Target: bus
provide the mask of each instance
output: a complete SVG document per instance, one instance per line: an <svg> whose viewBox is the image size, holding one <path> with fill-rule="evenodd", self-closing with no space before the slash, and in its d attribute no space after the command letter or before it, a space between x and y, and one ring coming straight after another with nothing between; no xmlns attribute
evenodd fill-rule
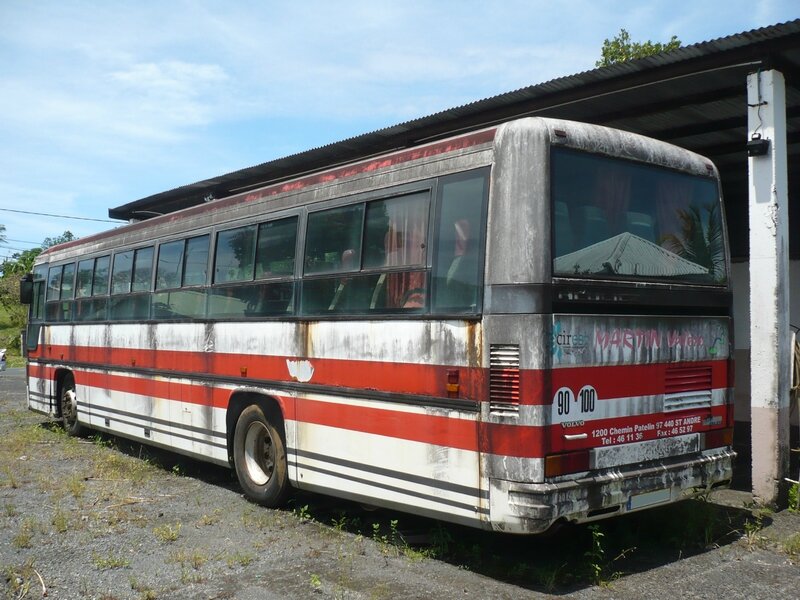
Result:
<svg viewBox="0 0 800 600"><path fill-rule="evenodd" d="M678 147L623 131L562 120L525 118L310 172L50 248L41 254L21 290L31 312L25 336L29 409L60 419L70 435L96 430L234 468L246 498L271 508L281 505L294 488L501 532L539 533L560 522L588 522L693 497L730 482L732 474L732 333L729 253L717 170L710 161Z"/></svg>

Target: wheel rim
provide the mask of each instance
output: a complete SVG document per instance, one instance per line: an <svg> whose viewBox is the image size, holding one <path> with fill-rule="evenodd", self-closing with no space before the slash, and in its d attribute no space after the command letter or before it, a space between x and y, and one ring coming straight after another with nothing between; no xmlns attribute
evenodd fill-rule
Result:
<svg viewBox="0 0 800 600"><path fill-rule="evenodd" d="M275 461L275 450L272 438L264 423L252 423L248 428L245 438L244 445L245 466L249 477L256 485L263 486L270 480L274 471Z"/></svg>
<svg viewBox="0 0 800 600"><path fill-rule="evenodd" d="M77 397L74 388L69 388L64 391L62 397L62 413L65 423L70 426L74 425L77 420Z"/></svg>

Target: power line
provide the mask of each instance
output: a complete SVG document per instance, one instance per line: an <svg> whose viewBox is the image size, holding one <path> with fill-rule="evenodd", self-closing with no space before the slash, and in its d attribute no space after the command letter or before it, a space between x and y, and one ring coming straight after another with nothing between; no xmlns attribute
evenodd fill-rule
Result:
<svg viewBox="0 0 800 600"><path fill-rule="evenodd" d="M0 208L1 211L26 214L40 216L78 220L102 222L115 223L119 223L119 220L115 220L91 218L47 213L29 211L4 208Z"/></svg>
<svg viewBox="0 0 800 600"><path fill-rule="evenodd" d="M35 242L31 241L14 239L10 238L5 238L7 242L8 241L21 243L32 244L38 246L39 246L43 243L41 242Z"/></svg>

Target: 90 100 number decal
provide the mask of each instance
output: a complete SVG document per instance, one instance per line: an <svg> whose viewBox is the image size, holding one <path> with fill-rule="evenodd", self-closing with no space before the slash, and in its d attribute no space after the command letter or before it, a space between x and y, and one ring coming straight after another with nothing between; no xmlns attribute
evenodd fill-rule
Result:
<svg viewBox="0 0 800 600"><path fill-rule="evenodd" d="M553 409L554 417L566 417L571 415L583 415L595 412L598 395L596 389L590 385L584 385L576 396L569 387L562 387L557 390L553 399Z"/></svg>
<svg viewBox="0 0 800 600"><path fill-rule="evenodd" d="M556 393L554 399L554 406L556 407L558 416L569 415L572 404L576 401L573 392L568 387L561 387Z"/></svg>
<svg viewBox="0 0 800 600"><path fill-rule="evenodd" d="M596 389L589 385L582 387L578 395L581 407L581 413L587 413L594 412L597 395Z"/></svg>

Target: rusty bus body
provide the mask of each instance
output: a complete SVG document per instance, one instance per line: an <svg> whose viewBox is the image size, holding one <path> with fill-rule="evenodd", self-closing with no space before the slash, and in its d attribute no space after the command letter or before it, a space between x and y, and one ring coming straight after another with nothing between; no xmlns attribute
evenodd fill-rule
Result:
<svg viewBox="0 0 800 600"><path fill-rule="evenodd" d="M91 427L236 469L248 497L271 506L283 500L290 486L503 532L536 533L561 520L584 522L678 500L730 482L731 472L732 384L730 298L727 254L716 171L707 160L676 147L623 132L565 121L528 118L275 184L52 248L39 257L27 340L29 409L64 419L70 432ZM235 273L248 246L237 241L268 222L295 232L296 260L268 266L280 276ZM711 258L702 265L687 259L675 231L691 230L693 212L709 211L705 233L716 236ZM181 248L198 276L187 284L160 281L169 268L168 249ZM469 243L476 255L471 285L445 300L459 256L464 264ZM355 211L361 215L363 240L329 242ZM349 310L335 307L349 287L362 290ZM671 206L699 191L712 199L704 204ZM133 261L152 264L137 288ZM591 198L609 197L617 209L583 205ZM610 236L582 246L577 240L599 232ZM272 309L251 311L267 295ZM458 218L470 196L470 218ZM627 219L613 236L611 220ZM390 259L399 247L407 257Z"/></svg>

